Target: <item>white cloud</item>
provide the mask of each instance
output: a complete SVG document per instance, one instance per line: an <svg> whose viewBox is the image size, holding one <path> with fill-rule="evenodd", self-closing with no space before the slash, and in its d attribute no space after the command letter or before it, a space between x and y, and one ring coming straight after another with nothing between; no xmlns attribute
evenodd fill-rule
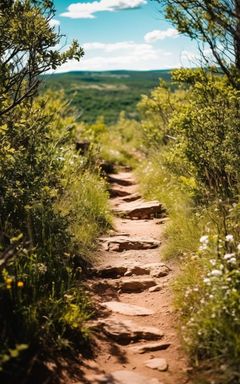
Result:
<svg viewBox="0 0 240 384"><path fill-rule="evenodd" d="M98 51L100 50L105 53L122 52L122 55L126 55L126 52L124 53L123 51L127 51L127 53L128 54L135 55L139 57L141 55L148 55L155 56L155 51L152 45L143 43L136 43L132 41L121 41L123 42L109 43L105 43L95 42L87 43L83 44L83 47L86 52L89 51L93 51L97 50ZM144 59L143 56L142 59Z"/></svg>
<svg viewBox="0 0 240 384"><path fill-rule="evenodd" d="M73 19L84 18L88 18L92 19L95 18L95 13L105 11L110 11L110 12L114 11L130 9L134 9L139 7L147 3L147 0L102 0L98 1L79 3L74 3L68 6L67 12L61 14L61 16L68 17Z"/></svg>
<svg viewBox="0 0 240 384"><path fill-rule="evenodd" d="M59 67L58 72L62 72L84 70L113 70L122 69L137 70L162 69L175 67L176 65L175 61L173 61L172 53L158 49L149 44L143 43L138 43L131 41L123 41L114 43L92 42L88 42L82 45L85 50L85 55L79 63L76 61L72 60L65 64L60 69Z"/></svg>
<svg viewBox="0 0 240 384"><path fill-rule="evenodd" d="M144 39L147 43L148 43L159 40L163 40L166 38L176 38L179 34L179 33L176 29L170 28L166 29L168 30L154 30L145 34Z"/></svg>
<svg viewBox="0 0 240 384"><path fill-rule="evenodd" d="M60 26L60 21L55 19L51 19L49 22L49 25L52 27L56 27Z"/></svg>

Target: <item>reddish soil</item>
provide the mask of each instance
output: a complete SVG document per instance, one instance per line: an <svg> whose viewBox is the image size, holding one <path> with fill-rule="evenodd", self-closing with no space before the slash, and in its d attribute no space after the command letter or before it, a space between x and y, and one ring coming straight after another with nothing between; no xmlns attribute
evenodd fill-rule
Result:
<svg viewBox="0 0 240 384"><path fill-rule="evenodd" d="M109 300L115 300L125 303L132 304L150 309L154 311L154 315L144 316L127 316L115 313L113 318L121 320L131 320L140 325L147 325L156 327L163 331L164 335L162 342L171 344L166 350L151 352L140 354L132 351L132 347L142 345L149 341L142 341L132 344L123 346L118 344L109 338L97 332L95 334L96 342L94 359L85 360L83 371L84 375L83 380L77 382L90 384L107 383L100 374L110 374L115 371L122 370L132 371L141 374L148 378L146 384L153 378L158 379L160 384L182 384L189 383L187 360L180 343L178 332L178 318L173 307L173 298L171 290L171 285L177 273L177 266L172 262L166 264L172 269L168 276L158 279L160 284L165 288L157 292L149 292L148 289L140 293L124 293L103 289L96 293L96 298L99 303ZM118 266L125 263L134 264L138 262L142 265L149 263L157 263L161 262L161 245L160 248L145 250L130 250L119 253L100 250L96 256L96 265L101 267L109 265L114 266ZM128 235L154 239L163 242L163 235L165 219L158 218L139 220L133 220L117 217L115 217L114 224L115 233L123 233ZM117 175L121 180L126 180L126 183L121 183L120 189L132 194L137 192L138 187L135 183L131 172L125 172ZM164 372L149 368L144 365L144 362L152 358L165 358L168 364L168 370ZM113 208L118 206L123 202L122 197L116 197L110 200ZM111 283L112 279L103 279L106 284ZM106 316L100 310L99 316ZM125 384L133 384L130 380ZM107 324L108 317L104 318ZM114 178L114 184L116 187L116 181ZM90 286L93 281L89 281ZM108 383L112 383L111 379Z"/></svg>

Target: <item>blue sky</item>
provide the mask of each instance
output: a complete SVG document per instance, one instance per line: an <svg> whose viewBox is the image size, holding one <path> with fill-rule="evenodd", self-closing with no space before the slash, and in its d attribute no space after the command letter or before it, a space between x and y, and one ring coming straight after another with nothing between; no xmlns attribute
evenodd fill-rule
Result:
<svg viewBox="0 0 240 384"><path fill-rule="evenodd" d="M68 45L72 39L77 39L85 51L85 55L81 62L70 61L58 71L85 70L110 70L119 69L140 70L163 69L185 66L192 66L196 61L197 52L196 44L186 37L180 36L173 26L165 20L159 11L159 4L153 1L147 0L81 0L77 1L65 0L55 0L56 15L51 24L56 25L67 38L63 40L64 45Z"/></svg>

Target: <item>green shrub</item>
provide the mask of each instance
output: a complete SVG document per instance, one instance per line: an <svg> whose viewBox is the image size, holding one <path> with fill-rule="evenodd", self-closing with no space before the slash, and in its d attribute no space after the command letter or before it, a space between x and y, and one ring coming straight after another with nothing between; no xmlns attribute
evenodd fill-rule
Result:
<svg viewBox="0 0 240 384"><path fill-rule="evenodd" d="M48 94L47 97L38 99L30 106L16 108L15 115L6 121L1 137L0 173L1 191L1 249L6 258L2 257L0 283L0 318L1 330L0 334L2 363L5 373L10 363L9 351L19 350L23 344L33 353L43 351L47 353L66 348L87 336L85 324L92 311L88 300L80 287L81 267L94 246L96 237L109 226L110 219L104 182L99 178L97 169L89 169L86 160L78 155L74 149L74 119L68 116L65 102ZM20 352L25 356L27 351Z"/></svg>

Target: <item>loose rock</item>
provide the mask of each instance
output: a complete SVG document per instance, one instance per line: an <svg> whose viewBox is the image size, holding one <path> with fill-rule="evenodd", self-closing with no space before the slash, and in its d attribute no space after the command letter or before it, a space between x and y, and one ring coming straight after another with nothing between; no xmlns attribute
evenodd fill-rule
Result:
<svg viewBox="0 0 240 384"><path fill-rule="evenodd" d="M168 369L168 365L165 359L161 358L154 358L149 360L144 363L146 367L148 367L152 369L156 369L160 371L166 371Z"/></svg>
<svg viewBox="0 0 240 384"><path fill-rule="evenodd" d="M133 316L148 316L154 314L154 313L152 310L142 307L124 303L116 301L109 301L111 302L106 302L102 304L105 307L115 313L119 313L124 315Z"/></svg>

